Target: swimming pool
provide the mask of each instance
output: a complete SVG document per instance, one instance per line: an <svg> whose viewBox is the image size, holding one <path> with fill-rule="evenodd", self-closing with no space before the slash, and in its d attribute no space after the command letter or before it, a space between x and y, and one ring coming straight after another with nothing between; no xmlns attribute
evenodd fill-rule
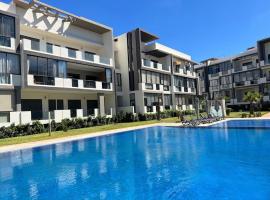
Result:
<svg viewBox="0 0 270 200"><path fill-rule="evenodd" d="M270 132L266 129L240 129L200 128L184 128L154 127L112 135L52 145L0 154L0 199L73 199L157 199L269 199L270 195Z"/></svg>
<svg viewBox="0 0 270 200"><path fill-rule="evenodd" d="M240 120L234 120L222 121L224 122L217 123L211 126L211 127L228 128L270 128L270 120L268 119L254 119L256 120L248 119L244 119Z"/></svg>

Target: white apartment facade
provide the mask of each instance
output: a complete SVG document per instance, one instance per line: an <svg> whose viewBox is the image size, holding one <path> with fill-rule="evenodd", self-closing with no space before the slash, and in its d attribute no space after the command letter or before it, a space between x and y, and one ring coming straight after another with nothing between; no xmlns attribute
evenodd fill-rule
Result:
<svg viewBox="0 0 270 200"><path fill-rule="evenodd" d="M9 4L0 3L0 16L4 18L1 22L7 24L4 30L0 34L0 56L1 62L0 101L1 122L13 122L18 123L18 119L26 123L35 120L40 120L46 123L50 111L52 118L60 121L64 118L95 116L113 115L115 111L114 68L113 39L113 32L112 28L66 12L37 1L31 1L15 0Z"/></svg>
<svg viewBox="0 0 270 200"><path fill-rule="evenodd" d="M227 106L237 109L247 109L250 103L244 100L244 97L247 92L252 91L259 92L262 96L261 104L265 108L269 107L270 101L269 97L270 91L270 39L266 38L257 42L257 47L252 47L241 53L227 58L219 59L208 59L195 67L199 78L200 92L208 99L225 99Z"/></svg>
<svg viewBox="0 0 270 200"><path fill-rule="evenodd" d="M197 76L194 70L195 62L192 61L190 56L155 42L158 38L158 37L139 28L119 36L114 39L115 51L116 79L116 83L120 84L116 86L117 111L132 111L138 113L155 113L157 110L157 105L160 105L160 111L171 110L193 110L195 97L197 93Z"/></svg>

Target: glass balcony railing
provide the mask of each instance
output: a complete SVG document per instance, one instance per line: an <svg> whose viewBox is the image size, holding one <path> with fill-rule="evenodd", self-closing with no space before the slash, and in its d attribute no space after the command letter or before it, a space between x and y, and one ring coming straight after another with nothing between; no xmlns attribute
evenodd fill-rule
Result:
<svg viewBox="0 0 270 200"><path fill-rule="evenodd" d="M145 83L145 89L149 90L153 90L153 84L149 83Z"/></svg>
<svg viewBox="0 0 270 200"><path fill-rule="evenodd" d="M50 77L38 75L34 75L34 83L38 85L55 85L55 81L54 77Z"/></svg>
<svg viewBox="0 0 270 200"><path fill-rule="evenodd" d="M78 79L72 79L72 87L78 87L79 86L78 81Z"/></svg>
<svg viewBox="0 0 270 200"><path fill-rule="evenodd" d="M102 82L102 89L111 89L111 84L107 82Z"/></svg>
<svg viewBox="0 0 270 200"><path fill-rule="evenodd" d="M96 81L90 80L85 80L84 83L84 87L87 88L96 88Z"/></svg>

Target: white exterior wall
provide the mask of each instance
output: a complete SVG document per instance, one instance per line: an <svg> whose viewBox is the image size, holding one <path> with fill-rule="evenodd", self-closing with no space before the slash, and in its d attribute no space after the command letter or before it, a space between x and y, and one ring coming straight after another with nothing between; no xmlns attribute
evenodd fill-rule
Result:
<svg viewBox="0 0 270 200"><path fill-rule="evenodd" d="M120 69L122 81L122 92L123 96L122 101L122 106L125 107L130 106L130 102L129 95L130 94L129 87L129 80L128 63L128 59L127 40L127 36L128 35L124 34L118 37L117 36L118 41L114 43L115 51L117 51L117 59L119 66L115 66Z"/></svg>

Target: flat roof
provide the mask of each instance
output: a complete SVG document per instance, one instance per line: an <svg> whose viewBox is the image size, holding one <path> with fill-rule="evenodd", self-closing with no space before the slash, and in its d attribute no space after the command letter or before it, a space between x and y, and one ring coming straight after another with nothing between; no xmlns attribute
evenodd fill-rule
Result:
<svg viewBox="0 0 270 200"><path fill-rule="evenodd" d="M153 44L146 45L145 48L145 53L153 55L159 57L159 56L162 57L168 55L173 55L175 57L188 61L195 63L197 62L193 61L192 60L190 55L189 55L174 49L166 46L159 43L151 43Z"/></svg>
<svg viewBox="0 0 270 200"><path fill-rule="evenodd" d="M71 24L97 33L102 34L112 30L113 29L107 26L85 18L84 17L80 17L67 12L44 3L36 0L13 0L13 3L17 6L18 6L27 10L33 8L33 7L43 11L50 15L56 15L53 17L63 17L63 16L70 20Z"/></svg>
<svg viewBox="0 0 270 200"><path fill-rule="evenodd" d="M139 30L141 34L141 38L142 42L149 43L147 42L151 42L155 40L159 39L156 35L152 34L141 29L139 29Z"/></svg>

